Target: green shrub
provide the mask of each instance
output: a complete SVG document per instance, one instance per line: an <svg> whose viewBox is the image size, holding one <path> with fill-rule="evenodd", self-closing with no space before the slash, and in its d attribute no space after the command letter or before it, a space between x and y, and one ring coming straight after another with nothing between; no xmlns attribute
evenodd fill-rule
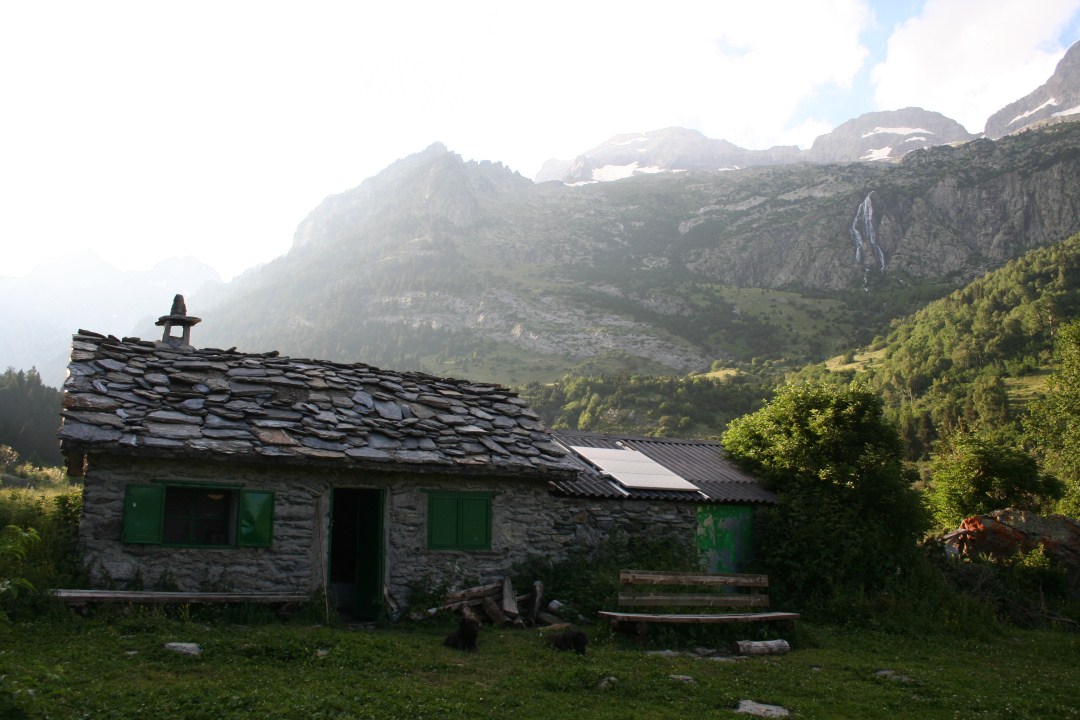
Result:
<svg viewBox="0 0 1080 720"><path fill-rule="evenodd" d="M85 583L85 573L77 552L78 526L81 514L81 487L59 492L54 490L34 491L26 489L0 489L0 527L11 525L21 529L33 528L41 539L27 548L22 566L22 575L34 588L34 592L20 593L17 602L11 597L0 598L3 609L16 614L23 613L33 614L55 606L55 602L45 593L48 589L63 587L82 587Z"/></svg>
<svg viewBox="0 0 1080 720"><path fill-rule="evenodd" d="M1062 486L1056 479L1039 472L1036 460L1021 449L1007 446L976 435L958 433L938 443L930 469L932 484L926 495L933 513L941 528L955 528L964 518L1010 507L1038 511L1062 494Z"/></svg>
<svg viewBox="0 0 1080 720"><path fill-rule="evenodd" d="M1032 550L1019 552L1007 558L998 558L985 555L972 558L953 559L947 563L946 578L954 592L971 602L979 604L983 610L1000 621L1023 627L1038 627L1052 625L1062 620L1073 626L1080 621L1080 608L1073 593L1065 569L1051 560L1041 546Z"/></svg>
<svg viewBox="0 0 1080 720"><path fill-rule="evenodd" d="M0 600L13 600L18 598L20 591L32 591L34 588L31 582L20 576L23 570L23 563L30 548L41 539L33 528L23 529L13 525L7 525L0 533ZM0 606L0 621L7 621L7 615Z"/></svg>
<svg viewBox="0 0 1080 720"><path fill-rule="evenodd" d="M929 524L916 492L911 489L912 475L903 463L903 448L897 429L884 419L882 401L876 393L858 384L845 387L811 383L785 386L760 410L731 422L721 440L732 457L778 495L779 503L762 511L757 555L770 577L771 596L778 605L844 622L853 617L849 603L884 592L917 561L917 542Z"/></svg>
<svg viewBox="0 0 1080 720"><path fill-rule="evenodd" d="M623 569L661 569L669 571L700 571L696 550L673 536L648 537L643 534L614 533L594 548L583 548L576 550L562 560L554 562L542 557L536 557L514 567L513 574L520 585L519 592L530 590L532 581L540 580L544 583L546 599L558 599L589 622L595 621L598 610L616 608L619 588L619 572Z"/></svg>

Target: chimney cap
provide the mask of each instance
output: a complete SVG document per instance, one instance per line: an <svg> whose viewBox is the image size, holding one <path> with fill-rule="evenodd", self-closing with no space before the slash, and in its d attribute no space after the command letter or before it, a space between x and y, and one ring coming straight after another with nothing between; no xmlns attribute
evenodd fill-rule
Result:
<svg viewBox="0 0 1080 720"><path fill-rule="evenodd" d="M202 321L200 318L187 315L186 303L182 294L175 294L170 314L159 317L155 325L164 327L163 336L161 342L175 347L190 346L190 331L192 326ZM182 328L183 332L181 337L171 336L172 326L178 326Z"/></svg>

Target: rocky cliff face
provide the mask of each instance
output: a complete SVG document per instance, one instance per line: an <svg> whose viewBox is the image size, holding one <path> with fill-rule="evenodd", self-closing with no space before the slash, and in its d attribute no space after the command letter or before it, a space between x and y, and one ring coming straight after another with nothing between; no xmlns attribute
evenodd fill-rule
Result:
<svg viewBox="0 0 1080 720"><path fill-rule="evenodd" d="M985 135L995 139L1014 132L1043 123L1080 119L1080 43L1073 45L1059 63L1050 79L1027 96L1010 104L990 117L986 122Z"/></svg>
<svg viewBox="0 0 1080 720"><path fill-rule="evenodd" d="M329 199L302 223L291 253L236 283L230 300L204 312L200 335L207 343L379 364L508 381L557 376L579 363L617 356L617 366L657 372L684 372L705 367L716 358L820 353L912 308L899 298L944 292L1039 244L1058 241L1080 230L1080 125L1070 123L994 142L985 140L912 152L901 162L761 167L725 173L691 172L654 174L576 187L553 183L533 184L501 166L468 162L438 146L406 159L355 189Z"/></svg>

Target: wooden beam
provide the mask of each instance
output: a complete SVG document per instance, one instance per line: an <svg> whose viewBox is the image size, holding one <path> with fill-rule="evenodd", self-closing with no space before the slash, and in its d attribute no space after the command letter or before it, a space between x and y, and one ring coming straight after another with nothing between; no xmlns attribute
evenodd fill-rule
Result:
<svg viewBox="0 0 1080 720"><path fill-rule="evenodd" d="M598 615L610 618L616 621L638 623L714 624L719 623L742 623L796 620L801 616L796 613L773 612L757 613L699 614L664 614L628 613L601 611Z"/></svg>
<svg viewBox="0 0 1080 720"><path fill-rule="evenodd" d="M503 581L502 596L502 610L504 614L510 618L516 618L520 615L516 597L514 594L512 582L510 577L506 576Z"/></svg>
<svg viewBox="0 0 1080 720"><path fill-rule="evenodd" d="M769 599L767 595L757 594L735 594L731 595L679 593L667 594L632 593L619 593L618 598L619 606L661 607L769 607Z"/></svg>
<svg viewBox="0 0 1080 720"><path fill-rule="evenodd" d="M93 590L77 589L56 589L51 591L53 595L74 604L102 601L114 601L140 603L240 603L244 602L261 603L299 603L308 601L311 596L300 594L247 593L147 591Z"/></svg>
<svg viewBox="0 0 1080 720"><path fill-rule="evenodd" d="M732 586L764 588L768 587L768 576L763 574L714 574L692 573L676 573L630 570L621 570L620 575L620 583L624 585L636 584L641 585L679 585L703 587L720 586Z"/></svg>

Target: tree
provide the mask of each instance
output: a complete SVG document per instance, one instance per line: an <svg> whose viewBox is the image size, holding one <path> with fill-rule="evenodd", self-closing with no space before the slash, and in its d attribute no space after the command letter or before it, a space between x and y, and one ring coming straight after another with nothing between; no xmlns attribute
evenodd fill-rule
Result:
<svg viewBox="0 0 1080 720"><path fill-rule="evenodd" d="M0 377L0 444L10 446L27 462L42 465L60 465L62 460L56 435L60 422L60 391L45 385L36 369L25 371L8 368Z"/></svg>
<svg viewBox="0 0 1080 720"><path fill-rule="evenodd" d="M779 505L763 512L757 555L768 571L773 589L786 602L810 609L824 608L860 591L873 592L882 589L890 578L905 570L916 556L916 542L928 526L926 514L910 484L914 475L903 466L903 446L896 428L885 420L881 398L863 385L840 387L821 384L786 385L762 409L731 422L721 441L737 462L757 476L779 496Z"/></svg>
<svg viewBox="0 0 1080 720"><path fill-rule="evenodd" d="M6 445L0 445L0 477L9 470L13 469L18 465L19 455L14 449Z"/></svg>
<svg viewBox="0 0 1080 720"><path fill-rule="evenodd" d="M1021 449L1000 444L976 435L964 433L955 435L939 443L931 464L932 484L927 495L934 515L942 527L953 528L964 518L1008 507L1036 510L1061 494L1061 485L1054 477L1040 473L1035 458Z"/></svg>
<svg viewBox="0 0 1080 720"><path fill-rule="evenodd" d="M1025 437L1029 445L1042 460L1044 468L1058 477L1064 484L1062 497L1056 508L1058 512L1080 519L1080 320L1075 320L1060 327L1056 340L1055 351L1058 362L1057 370L1048 380L1045 394L1030 404L1030 416L1025 420Z"/></svg>

